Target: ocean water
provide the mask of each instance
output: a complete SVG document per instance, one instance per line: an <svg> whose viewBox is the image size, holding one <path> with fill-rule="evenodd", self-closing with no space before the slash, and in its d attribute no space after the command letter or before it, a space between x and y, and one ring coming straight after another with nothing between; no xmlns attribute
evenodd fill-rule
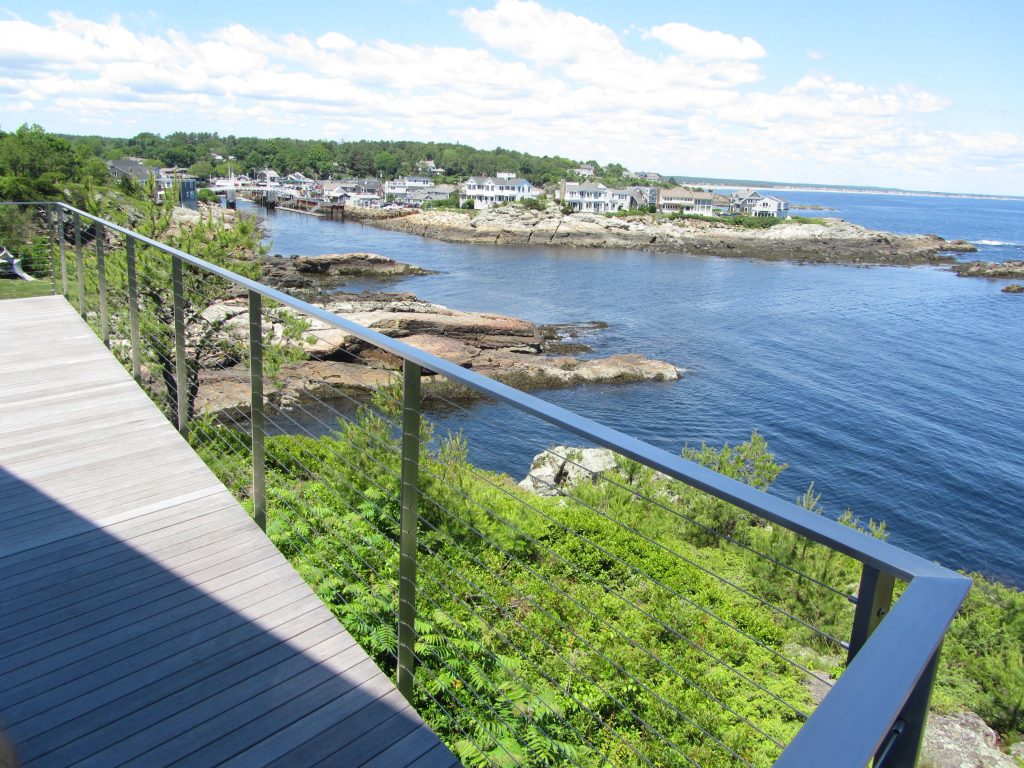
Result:
<svg viewBox="0 0 1024 768"><path fill-rule="evenodd" d="M447 244L351 223L332 222L278 211L266 217L272 252L307 255L368 250L441 272L403 280L390 286L451 307L515 315L540 323L602 320L611 326L586 338L598 355L633 351L671 362L685 373L678 382L584 387L540 393L542 397L676 453L682 446L743 441L755 430L764 435L779 460L789 465L774 486L774 494L794 501L812 482L828 515L837 516L847 509L864 519L886 520L893 543L952 567L976 570L1024 587L1024 409L1024 297L999 292L1006 281L959 278L944 268L806 265L630 251L492 247ZM813 193L784 193L790 199L836 208L838 212L818 212L893 231L929 232L981 242L1024 243L1020 229L1024 202ZM470 440L473 461L519 478L527 472L531 457L551 444L580 442L501 406L481 404L431 413L440 430L462 430ZM1020 258L1011 246L991 246L983 257Z"/></svg>
<svg viewBox="0 0 1024 768"><path fill-rule="evenodd" d="M907 195L793 191L781 191L774 194L788 200L791 205L813 204L835 209L831 211L793 210L793 214L811 217L838 217L867 227L904 234L931 233L950 239L964 239L978 247L978 254L958 254L959 259L968 260L978 258L990 261L1024 260L1024 199L979 199Z"/></svg>

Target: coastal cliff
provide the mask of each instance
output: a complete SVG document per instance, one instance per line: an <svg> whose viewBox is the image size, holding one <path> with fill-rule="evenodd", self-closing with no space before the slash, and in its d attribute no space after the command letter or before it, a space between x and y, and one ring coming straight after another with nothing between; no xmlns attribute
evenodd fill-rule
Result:
<svg viewBox="0 0 1024 768"><path fill-rule="evenodd" d="M746 258L848 264L930 264L954 261L949 252L975 252L975 246L960 240L948 241L935 235L902 235L870 230L841 220L824 219L819 223L785 221L763 229L747 229L723 220L687 218L671 219L657 215L622 217L582 213L565 215L554 204L541 211L514 205L506 205L477 213L449 210L428 210L385 219L368 218L366 222L382 228L402 231L448 242L505 245L537 245L567 247L635 249Z"/></svg>

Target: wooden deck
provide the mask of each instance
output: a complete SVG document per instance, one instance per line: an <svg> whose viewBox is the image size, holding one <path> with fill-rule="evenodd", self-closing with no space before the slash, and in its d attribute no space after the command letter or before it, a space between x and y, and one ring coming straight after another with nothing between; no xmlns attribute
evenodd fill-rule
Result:
<svg viewBox="0 0 1024 768"><path fill-rule="evenodd" d="M213 766L455 766L458 762L324 606L61 296L0 302L0 720L25 766Z"/></svg>

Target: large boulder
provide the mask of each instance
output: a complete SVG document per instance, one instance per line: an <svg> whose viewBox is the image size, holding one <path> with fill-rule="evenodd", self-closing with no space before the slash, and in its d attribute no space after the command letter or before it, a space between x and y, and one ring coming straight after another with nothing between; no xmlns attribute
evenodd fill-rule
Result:
<svg viewBox="0 0 1024 768"><path fill-rule="evenodd" d="M605 448L580 448L561 445L553 447L534 457L528 474L518 485L523 489L544 496L556 496L583 481L593 481L603 472L610 471L616 467L615 453Z"/></svg>
<svg viewBox="0 0 1024 768"><path fill-rule="evenodd" d="M931 714L928 719L922 752L922 764L936 768L1018 768L1015 759L997 748L997 735L977 714L968 711L951 715Z"/></svg>

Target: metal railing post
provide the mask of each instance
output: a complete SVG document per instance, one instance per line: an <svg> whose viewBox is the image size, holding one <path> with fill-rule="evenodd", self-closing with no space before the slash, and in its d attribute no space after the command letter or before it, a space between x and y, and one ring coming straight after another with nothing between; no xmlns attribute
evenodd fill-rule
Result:
<svg viewBox="0 0 1024 768"><path fill-rule="evenodd" d="M108 311L104 240L105 230L102 224L96 223L94 228L96 235L95 241L98 283L98 290L100 317L100 337L106 347L110 348L109 316Z"/></svg>
<svg viewBox="0 0 1024 768"><path fill-rule="evenodd" d="M87 318L87 309L85 299L84 264L82 241L81 220L77 212L73 215L77 281L78 303L79 313L85 321Z"/></svg>
<svg viewBox="0 0 1024 768"><path fill-rule="evenodd" d="M56 284L56 238L54 218L54 206L48 203L45 208L45 219L49 242L50 265L51 275L51 291L52 295L56 295L57 291Z"/></svg>
<svg viewBox="0 0 1024 768"><path fill-rule="evenodd" d="M263 340L262 317L262 296L255 291L249 289L249 331L250 353L251 405L251 437L253 484L253 514L255 522L266 532L265 448L265 422L263 394Z"/></svg>
<svg viewBox="0 0 1024 768"><path fill-rule="evenodd" d="M915 768L920 754L928 712L930 699L936 675L941 646L936 650L911 693L890 734L875 757L874 764L877 768Z"/></svg>
<svg viewBox="0 0 1024 768"><path fill-rule="evenodd" d="M66 257L65 224L64 209L58 206L56 210L56 224L58 235L58 243L60 263L62 288L62 293L66 299L70 297L68 286L68 279Z"/></svg>
<svg viewBox="0 0 1024 768"><path fill-rule="evenodd" d="M891 607L895 580L893 576L865 563L862 567L861 578L848 652L847 664L850 663L887 613Z"/></svg>
<svg viewBox="0 0 1024 768"><path fill-rule="evenodd" d="M415 659L414 653L415 635L418 507L419 497L418 478L419 470L421 367L405 359L403 371L401 492L401 522L399 576L397 686L400 693L412 704L413 698Z"/></svg>
<svg viewBox="0 0 1024 768"><path fill-rule="evenodd" d="M172 254L172 281L176 374L177 427L180 434L187 439L188 435L188 412L189 388L185 342L184 315L184 297L183 266L180 258Z"/></svg>
<svg viewBox="0 0 1024 768"><path fill-rule="evenodd" d="M141 384L141 353L137 280L136 266L135 243L134 238L126 237L126 259L131 349L133 378Z"/></svg>

